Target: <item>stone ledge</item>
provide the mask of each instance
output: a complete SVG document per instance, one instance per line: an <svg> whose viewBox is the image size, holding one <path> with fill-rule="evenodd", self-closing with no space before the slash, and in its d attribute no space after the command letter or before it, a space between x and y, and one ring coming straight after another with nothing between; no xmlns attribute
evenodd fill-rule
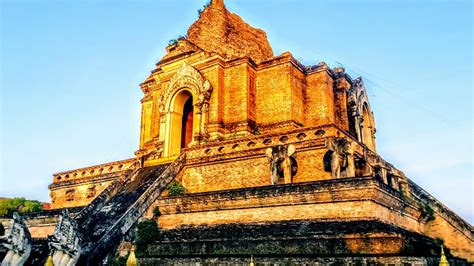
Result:
<svg viewBox="0 0 474 266"><path fill-rule="evenodd" d="M302 183L297 183L278 185L209 192L188 194L177 197L159 197L158 204L161 214L184 213L231 209L254 208L259 208L269 206L278 206L297 205L315 203L336 202L358 200L362 201L367 200L371 200L382 204L384 203L383 196L378 196L370 194L373 191L377 190L382 192L392 198L396 198L398 202L389 206L399 208L401 204L399 202L403 200L399 192L377 180L373 177L357 177L327 180ZM356 194L351 191L362 189L368 190L363 195ZM404 202L405 208L409 207L414 208L409 202ZM240 200L249 204L241 203L232 205ZM176 211L171 211L172 206L176 206ZM322 193L329 193L332 195L327 195ZM286 200L281 200L284 196ZM346 191L350 191L349 195Z"/></svg>
<svg viewBox="0 0 474 266"><path fill-rule="evenodd" d="M94 183L101 183L114 180L124 173L125 173L125 171L121 171L119 172L113 173L94 176L95 177L88 177L79 179L71 180L56 182L53 183L48 186L48 189L53 190L58 188L62 188L81 185L81 184Z"/></svg>
<svg viewBox="0 0 474 266"><path fill-rule="evenodd" d="M267 256L279 258L315 257L337 257L341 258L346 256L365 257L395 257L399 256L420 257L439 257L440 247L434 240L416 233L410 232L402 228L374 220L346 222L317 222L306 220L288 222L256 223L252 224L244 223L213 226L185 227L169 230L160 230L160 236L155 243L149 245L143 257L147 259L155 258L164 259L204 258L215 256L222 258L251 256L251 254L263 257ZM448 249L447 254L452 258Z"/></svg>
<svg viewBox="0 0 474 266"><path fill-rule="evenodd" d="M133 158L128 159L96 165L61 172L53 174L53 182L56 183L60 182L64 179L68 180L76 180L82 178L81 180L87 178L95 178L96 176L100 176L104 174L113 174L120 173L128 169L128 168L137 160Z"/></svg>
<svg viewBox="0 0 474 266"><path fill-rule="evenodd" d="M360 255L334 257L336 256L293 256L289 255L281 256L253 256L255 265L439 265L439 258L434 256L426 257L392 256L364 256ZM209 266L216 265L222 266L231 265L249 265L251 258L247 255L235 256L192 256L154 257L138 258L139 265L147 266L148 265L205 265ZM449 259L450 265L470 265L464 261Z"/></svg>

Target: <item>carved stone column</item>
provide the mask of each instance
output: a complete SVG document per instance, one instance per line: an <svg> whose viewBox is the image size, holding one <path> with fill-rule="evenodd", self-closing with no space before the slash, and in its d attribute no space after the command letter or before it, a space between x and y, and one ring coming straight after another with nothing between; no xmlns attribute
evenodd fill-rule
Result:
<svg viewBox="0 0 474 266"><path fill-rule="evenodd" d="M160 126L159 139L160 141L164 141L166 130L166 120L167 122L165 108L164 97L165 96L161 95L158 100L158 110L160 117Z"/></svg>
<svg viewBox="0 0 474 266"><path fill-rule="evenodd" d="M405 177L402 176L399 180L399 182L400 192L407 197L410 197L411 195L409 185Z"/></svg>
<svg viewBox="0 0 474 266"><path fill-rule="evenodd" d="M190 144L190 146L194 146L198 145L201 141L201 130L202 112L201 105L198 103L197 102L194 106L194 110L196 111L196 123L195 123L197 126L196 130L193 134L193 140ZM194 130L194 126L193 124L193 128Z"/></svg>
<svg viewBox="0 0 474 266"><path fill-rule="evenodd" d="M344 151L347 157L346 177L355 177L355 160L354 156L355 148L355 143L353 142L350 142L346 143L345 151Z"/></svg>
<svg viewBox="0 0 474 266"><path fill-rule="evenodd" d="M199 125L200 144L201 143L206 143L209 137L207 131L207 127L209 116L209 106L211 95L213 89L209 81L207 79L202 85L202 86L199 91L197 104L200 112L201 114L198 121Z"/></svg>
<svg viewBox="0 0 474 266"><path fill-rule="evenodd" d="M200 127L201 141L201 143L204 143L208 141L209 137L207 125L208 125L209 117L209 104L208 102L204 102L202 108L202 115Z"/></svg>

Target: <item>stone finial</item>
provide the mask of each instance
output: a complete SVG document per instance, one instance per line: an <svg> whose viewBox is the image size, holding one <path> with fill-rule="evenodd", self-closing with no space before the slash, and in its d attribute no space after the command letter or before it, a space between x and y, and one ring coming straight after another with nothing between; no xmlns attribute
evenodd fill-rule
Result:
<svg viewBox="0 0 474 266"><path fill-rule="evenodd" d="M136 256L135 254L135 250L136 250L135 246L132 246L129 257L128 258L126 262L126 266L134 266L138 265L137 262Z"/></svg>
<svg viewBox="0 0 474 266"><path fill-rule="evenodd" d="M442 266L448 266L450 265L445 255L444 249L442 244L441 246L441 255L439 265Z"/></svg>
<svg viewBox="0 0 474 266"><path fill-rule="evenodd" d="M45 266L54 266L52 258L52 255L49 255L45 264Z"/></svg>

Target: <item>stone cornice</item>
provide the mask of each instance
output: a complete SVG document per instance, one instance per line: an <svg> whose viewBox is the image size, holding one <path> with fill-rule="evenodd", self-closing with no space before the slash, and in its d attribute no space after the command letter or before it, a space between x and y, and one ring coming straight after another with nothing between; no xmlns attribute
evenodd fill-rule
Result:
<svg viewBox="0 0 474 266"><path fill-rule="evenodd" d="M302 133L306 131L316 131L322 129L326 129L335 128L342 131L342 130L338 128L333 124L320 125L322 126L310 127L300 128L283 132L279 132L259 135L252 135L247 137L243 137L227 140L219 140L217 144L217 142L210 142L192 148L186 149L190 151L197 150L218 145L227 145L240 143L244 143L252 141L261 141L265 139L271 139L276 137L280 137L284 135L288 135L293 134ZM351 137L351 139L356 140Z"/></svg>
<svg viewBox="0 0 474 266"><path fill-rule="evenodd" d="M246 56L244 57L227 59L217 54L210 54L206 56L206 52L193 52L188 55L192 55L201 53L201 54L205 55L204 59L191 63L198 68L196 69L202 70L218 65L224 68L229 68L238 65L243 64L247 64L251 67L256 71L287 63L289 63L297 69L302 73L306 75L323 69L323 65L313 68L304 66L301 62L294 58L292 54L288 52L286 52L280 55L259 63L255 63L250 57ZM179 61L184 59L184 54L175 58L170 58L169 60L163 61L158 64L160 67L155 69L152 73L162 71L162 67ZM326 71L333 77L333 73L331 69L327 68ZM324 64L326 67L328 66Z"/></svg>
<svg viewBox="0 0 474 266"><path fill-rule="evenodd" d="M117 172L108 174L98 175L93 177L89 177L77 179L55 182L49 185L47 189L54 190L60 188L74 187L79 185L90 184L101 183L114 180L119 176L127 171L119 171L121 172Z"/></svg>
<svg viewBox="0 0 474 266"><path fill-rule="evenodd" d="M247 188L210 192L187 194L176 197L169 197L163 196L158 199L161 212L166 207L165 214L180 213L187 213L220 210L226 210L269 207L276 206L287 206L320 203L329 203L363 201L371 201L399 213L403 213L404 216L416 221L420 215L419 204L401 196L399 192L381 182L372 176L367 176L363 177L354 177L306 182ZM350 190L367 190L366 196L362 197L357 193L349 193ZM279 197L284 197L288 195L298 195L298 197L294 197L289 201L278 200ZM323 196L323 194L328 192L332 195L338 195L337 200ZM233 205L229 199L233 202L241 200L248 201L248 204L240 203ZM263 202L251 199L265 198L269 199ZM172 207L174 205L184 206L178 210ZM254 202L260 202L256 206ZM192 206L190 209L185 206Z"/></svg>
<svg viewBox="0 0 474 266"><path fill-rule="evenodd" d="M49 188L55 187L55 183L61 183L64 185L69 184L69 182L75 183L76 182L82 183L86 182L90 182L95 179L106 175L120 173L128 169L137 159L132 158L129 159L113 162L91 166L72 170L57 173L53 174L53 183Z"/></svg>

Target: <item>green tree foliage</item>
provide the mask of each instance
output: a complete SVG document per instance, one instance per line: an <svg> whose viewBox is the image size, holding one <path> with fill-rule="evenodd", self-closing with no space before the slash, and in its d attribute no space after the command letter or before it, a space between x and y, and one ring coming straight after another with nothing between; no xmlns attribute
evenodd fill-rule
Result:
<svg viewBox="0 0 474 266"><path fill-rule="evenodd" d="M146 254L146 249L148 244L153 243L158 239L159 235L158 226L155 220L145 220L139 223L138 222L136 233L136 245L137 247L136 252L137 256L141 256Z"/></svg>
<svg viewBox="0 0 474 266"><path fill-rule="evenodd" d="M187 192L185 188L182 184L175 180L174 180L167 186L167 190L169 191L169 196L179 196Z"/></svg>
<svg viewBox="0 0 474 266"><path fill-rule="evenodd" d="M38 201L32 200L27 200L24 198L14 198L12 199L7 199L0 201L0 215L10 215L14 213L15 212L23 213L38 212L43 210L42 203Z"/></svg>

